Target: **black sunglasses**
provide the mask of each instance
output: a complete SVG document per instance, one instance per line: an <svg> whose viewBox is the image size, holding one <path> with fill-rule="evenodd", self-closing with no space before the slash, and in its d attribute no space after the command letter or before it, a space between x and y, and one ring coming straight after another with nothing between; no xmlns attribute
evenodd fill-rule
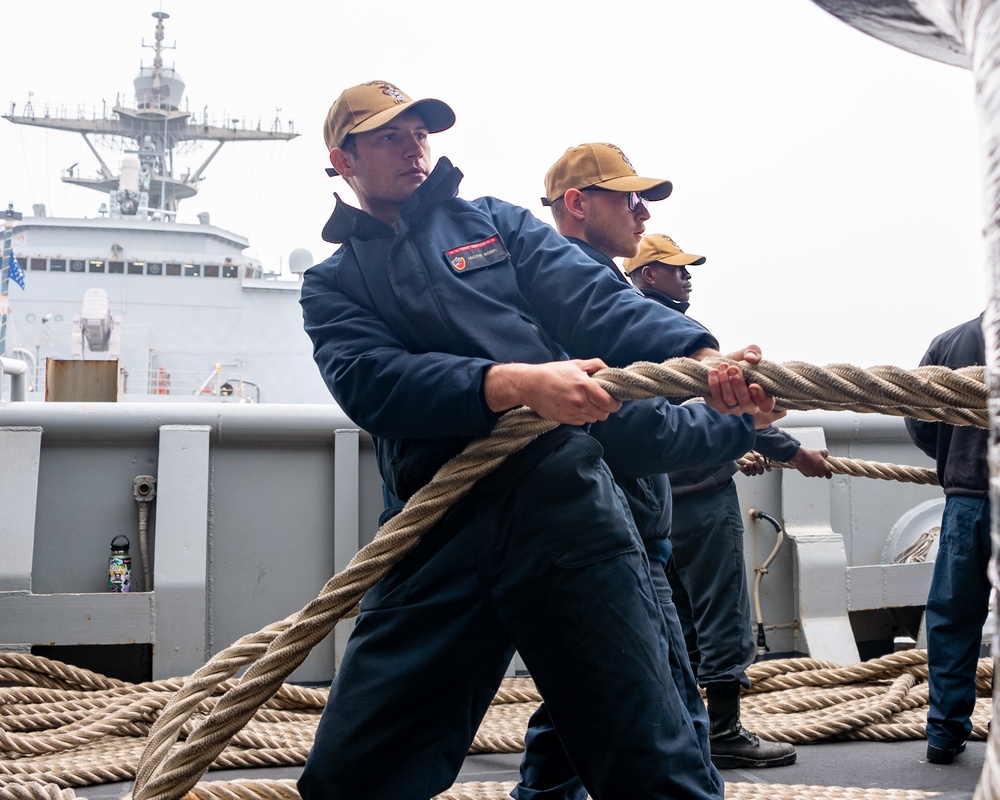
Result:
<svg viewBox="0 0 1000 800"><path fill-rule="evenodd" d="M638 193L634 191L628 192L618 192L600 187L586 187L580 191L591 191L608 192L618 194L625 194L627 205L630 212L634 212L641 206L647 210L649 201Z"/></svg>

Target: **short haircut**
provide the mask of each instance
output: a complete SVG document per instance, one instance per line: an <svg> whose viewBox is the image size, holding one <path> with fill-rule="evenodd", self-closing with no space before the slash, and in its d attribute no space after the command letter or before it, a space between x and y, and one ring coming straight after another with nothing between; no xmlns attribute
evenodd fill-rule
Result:
<svg viewBox="0 0 1000 800"><path fill-rule="evenodd" d="M564 219L567 212L564 201L565 194L551 203L549 207L557 225Z"/></svg>

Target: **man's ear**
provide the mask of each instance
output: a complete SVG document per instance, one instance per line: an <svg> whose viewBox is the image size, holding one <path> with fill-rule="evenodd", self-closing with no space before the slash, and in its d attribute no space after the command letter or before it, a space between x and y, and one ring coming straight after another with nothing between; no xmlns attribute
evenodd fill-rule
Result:
<svg viewBox="0 0 1000 800"><path fill-rule="evenodd" d="M343 177L350 177L354 175L353 160L353 156L347 150L337 147L330 151L330 162L334 169Z"/></svg>
<svg viewBox="0 0 1000 800"><path fill-rule="evenodd" d="M651 266L647 264L640 268L640 275L645 283L651 286L655 285L655 269Z"/></svg>
<svg viewBox="0 0 1000 800"><path fill-rule="evenodd" d="M582 220L585 216L585 207L586 201L584 193L578 189L572 188L567 190L563 197L558 202L563 203L567 213L578 220Z"/></svg>

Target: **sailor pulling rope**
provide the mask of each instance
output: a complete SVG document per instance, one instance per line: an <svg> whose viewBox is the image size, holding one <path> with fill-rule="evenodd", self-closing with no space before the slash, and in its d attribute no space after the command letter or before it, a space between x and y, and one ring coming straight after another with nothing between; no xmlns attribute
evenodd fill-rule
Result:
<svg viewBox="0 0 1000 800"><path fill-rule="evenodd" d="M403 511L383 526L374 541L361 550L342 572L330 580L318 597L300 612L232 645L198 670L153 725L136 779L135 800L175 800L192 787L228 742L303 659L379 578L481 478L497 467L506 457L556 425L521 407L505 414L489 438L474 442L443 466L433 480L410 499ZM842 365L824 369L805 364L775 365L764 362L754 365L741 364L749 380L759 382L785 407L817 407L901 415L966 424L985 424L985 392L981 369L956 371L922 368L911 372L882 366L870 372ZM643 363L623 369L605 369L594 376L615 396L623 400L663 395L706 394L709 362L675 359L658 365ZM228 679L252 660L251 667L177 749L170 750L192 709L211 694L219 681ZM793 388L788 392L776 383L779 377Z"/></svg>
<svg viewBox="0 0 1000 800"><path fill-rule="evenodd" d="M283 681L361 598L460 497L508 456L556 425L521 407L503 415L490 437L471 443L466 450L444 465L434 479L411 499L402 512L383 526L374 541L360 551L344 571L332 578L317 598L297 613L237 641L187 678L154 722L136 773L134 800L182 798L264 703L282 688ZM841 364L823 369L806 364L774 364L742 365L749 379L765 385L783 407L820 407L902 415L967 424L984 424L985 392L982 370L947 370L922 368L910 372L882 366L869 372ZM610 392L623 401L658 395L705 394L710 363L676 359L660 364L641 363L624 369L605 369L595 375ZM227 691L179 747L173 747L192 714L225 682L229 682ZM250 664L240 680L230 681L237 671ZM793 389L785 391L776 383L785 379ZM33 797L28 794L7 795L5 786L0 796Z"/></svg>

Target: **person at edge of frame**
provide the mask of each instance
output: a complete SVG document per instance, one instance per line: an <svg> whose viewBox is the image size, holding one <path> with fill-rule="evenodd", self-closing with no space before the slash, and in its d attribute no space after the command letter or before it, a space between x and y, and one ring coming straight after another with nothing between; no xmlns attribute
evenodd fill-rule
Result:
<svg viewBox="0 0 1000 800"><path fill-rule="evenodd" d="M991 584L987 572L991 557L988 447L989 431L984 428L905 418L906 429L913 443L936 462L936 472L946 500L925 612L929 697L926 728L928 762L947 766L964 750L972 729L971 717L976 704L976 678L984 627L989 611ZM954 368L985 364L985 340L982 314L934 337L919 365L939 365Z"/></svg>

